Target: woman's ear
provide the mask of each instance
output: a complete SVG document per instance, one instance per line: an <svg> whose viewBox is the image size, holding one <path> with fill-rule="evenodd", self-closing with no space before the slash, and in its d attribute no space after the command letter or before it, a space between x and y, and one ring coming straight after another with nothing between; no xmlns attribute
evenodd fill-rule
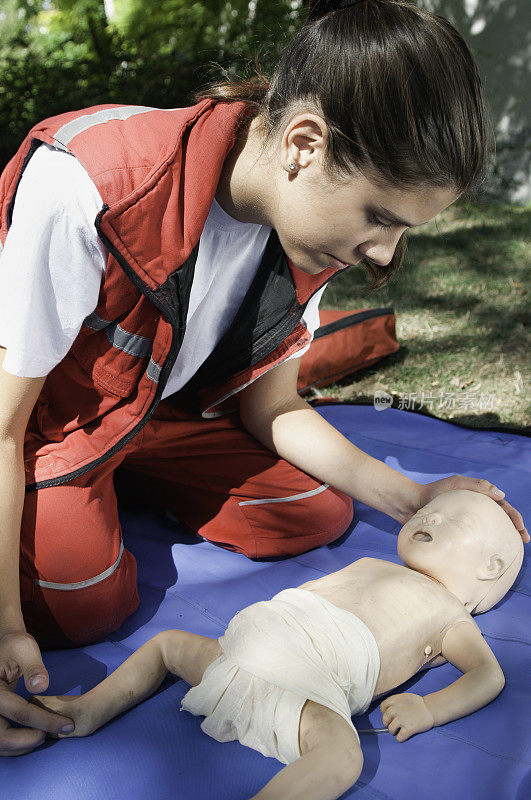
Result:
<svg viewBox="0 0 531 800"><path fill-rule="evenodd" d="M476 575L476 579L481 580L490 580L497 579L503 572L506 566L505 562L502 556L498 554L495 554L490 557L489 561L482 564L478 569Z"/></svg>
<svg viewBox="0 0 531 800"><path fill-rule="evenodd" d="M325 150L328 134L328 128L325 121L317 114L307 112L297 114L291 119L284 132L282 143L282 153L284 161L294 163L299 167L305 167L319 153Z"/></svg>

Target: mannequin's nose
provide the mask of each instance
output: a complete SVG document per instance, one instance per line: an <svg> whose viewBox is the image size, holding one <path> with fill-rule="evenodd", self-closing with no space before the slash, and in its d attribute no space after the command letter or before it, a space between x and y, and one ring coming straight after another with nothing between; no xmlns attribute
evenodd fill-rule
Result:
<svg viewBox="0 0 531 800"><path fill-rule="evenodd" d="M427 525L438 526L441 522L441 516L437 513L430 513L432 514L425 515L422 519L422 524Z"/></svg>

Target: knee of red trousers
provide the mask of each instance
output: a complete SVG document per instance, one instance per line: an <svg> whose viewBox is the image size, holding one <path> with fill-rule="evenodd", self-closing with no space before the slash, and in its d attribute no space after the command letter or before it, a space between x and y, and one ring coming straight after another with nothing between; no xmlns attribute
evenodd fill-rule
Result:
<svg viewBox="0 0 531 800"><path fill-rule="evenodd" d="M335 541L345 533L353 518L353 502L351 497L330 486L323 491L299 500L254 503L232 496L216 516L198 529L198 533L206 539L223 547L240 552L251 558L293 556Z"/></svg>
<svg viewBox="0 0 531 800"><path fill-rule="evenodd" d="M22 608L27 631L33 635L42 649L53 649L79 647L101 640L114 631L139 607L136 560L132 554L124 548L119 564L112 574L100 581L81 588L59 589L40 586L33 577L21 572L21 592Z"/></svg>

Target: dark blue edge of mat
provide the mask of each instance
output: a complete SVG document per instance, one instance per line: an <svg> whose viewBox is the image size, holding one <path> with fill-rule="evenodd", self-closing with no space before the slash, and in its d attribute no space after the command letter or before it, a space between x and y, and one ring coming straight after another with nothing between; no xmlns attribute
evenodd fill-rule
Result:
<svg viewBox="0 0 531 800"><path fill-rule="evenodd" d="M491 427L470 425L451 419L447 419L439 417L427 410L417 409L401 409L392 405L389 408L396 411L401 411L405 413L422 416L468 430L472 432L479 431L498 433L506 433L531 438L531 425L524 428L517 428L509 426L499 426ZM333 406L363 406L374 407L373 401L368 400L338 400L334 398L313 398L307 401L312 407Z"/></svg>

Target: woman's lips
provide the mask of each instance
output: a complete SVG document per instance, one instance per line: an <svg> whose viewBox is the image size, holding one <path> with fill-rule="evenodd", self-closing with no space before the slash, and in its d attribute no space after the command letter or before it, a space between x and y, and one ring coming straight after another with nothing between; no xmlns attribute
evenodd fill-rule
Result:
<svg viewBox="0 0 531 800"><path fill-rule="evenodd" d="M352 265L348 264L336 258L330 254L329 253L331 262L331 266L336 269L344 269Z"/></svg>

